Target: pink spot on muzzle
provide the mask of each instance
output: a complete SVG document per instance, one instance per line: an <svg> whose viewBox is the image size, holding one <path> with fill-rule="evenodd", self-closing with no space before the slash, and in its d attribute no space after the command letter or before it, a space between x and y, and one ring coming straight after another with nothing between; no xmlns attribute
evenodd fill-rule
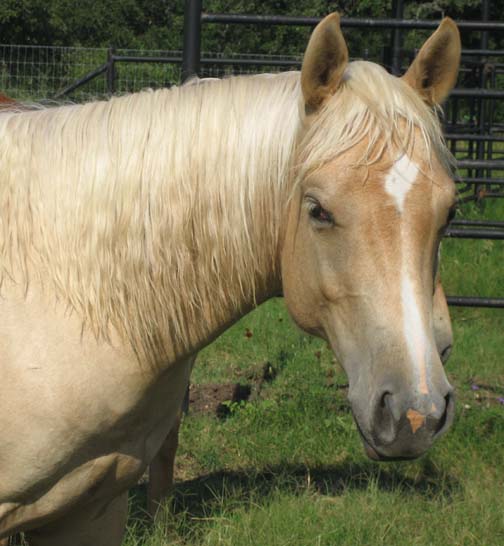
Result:
<svg viewBox="0 0 504 546"><path fill-rule="evenodd" d="M420 413L415 410L410 408L407 412L406 416L410 424L413 434L426 423L426 416Z"/></svg>

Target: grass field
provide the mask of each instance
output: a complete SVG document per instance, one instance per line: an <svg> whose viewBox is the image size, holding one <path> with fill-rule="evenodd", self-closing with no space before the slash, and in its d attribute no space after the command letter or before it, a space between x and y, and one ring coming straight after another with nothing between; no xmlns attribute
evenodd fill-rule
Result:
<svg viewBox="0 0 504 546"><path fill-rule="evenodd" d="M173 498L166 503L165 520L154 528L142 516L142 489L132 492L132 506L125 546L158 546L171 544L244 546L331 545L467 545L504 546L504 310L451 309L456 343L446 370L457 391L457 416L452 430L424 457L415 462L375 463L366 458L345 398L345 377L325 343L300 333L290 322L281 299L270 301L250 314L199 355L192 383L250 382L269 361L276 374L250 402L230 404L228 418L190 413L183 422ZM504 242L449 240L444 242L442 274L447 294L504 296ZM483 216L504 219L504 202L488 202ZM467 205L464 216L482 216L482 212Z"/></svg>

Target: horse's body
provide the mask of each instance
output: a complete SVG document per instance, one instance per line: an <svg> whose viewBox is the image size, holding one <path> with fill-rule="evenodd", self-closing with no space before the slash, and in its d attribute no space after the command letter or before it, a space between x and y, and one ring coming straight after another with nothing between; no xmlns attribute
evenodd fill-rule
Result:
<svg viewBox="0 0 504 546"><path fill-rule="evenodd" d="M102 103L17 114L4 113L0 118L0 424L0 537L25 529L33 546L120 545L126 511L126 489L138 480L175 424L189 376L193 355L247 311L283 289L292 318L305 330L328 338L349 376L352 407L368 453L374 458L417 457L449 426L452 413L451 389L442 370L433 299L438 237L454 198L454 186L442 165L447 162L438 124L428 106L443 99L453 84L460 46L456 29L448 20L425 46L403 83L369 62L347 65L346 49L335 15L324 20L311 39L301 73L234 79L130 96ZM450 65L444 74L438 63Z"/></svg>

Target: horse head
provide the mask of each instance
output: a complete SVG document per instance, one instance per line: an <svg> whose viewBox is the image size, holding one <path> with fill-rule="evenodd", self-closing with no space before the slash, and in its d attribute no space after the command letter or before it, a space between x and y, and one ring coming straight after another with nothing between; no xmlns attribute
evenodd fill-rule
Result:
<svg viewBox="0 0 504 546"><path fill-rule="evenodd" d="M444 144L436 112L456 81L461 49L458 29L451 19L444 19L437 31L427 40L403 78L396 78L377 65L361 61L349 63L347 49L336 13L325 18L316 28L307 46L301 74L303 124L298 138L294 192L290 198L281 252L283 290L290 314L301 328L328 341L349 378L349 400L368 455L379 460L418 457L451 426L454 413L453 390L442 367L451 349L452 335L446 302L439 279L438 258L440 239L454 212L456 189L450 173L451 157Z"/></svg>

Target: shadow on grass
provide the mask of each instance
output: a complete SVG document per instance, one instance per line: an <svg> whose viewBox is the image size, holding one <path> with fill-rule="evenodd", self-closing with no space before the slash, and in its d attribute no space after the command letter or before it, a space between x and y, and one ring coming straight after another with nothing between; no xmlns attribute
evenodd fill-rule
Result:
<svg viewBox="0 0 504 546"><path fill-rule="evenodd" d="M280 465L259 471L253 470L215 472L176 485L171 500L170 510L173 518L181 517L193 520L206 520L223 513L223 506L227 512L235 507L246 506L252 501L256 503L271 496L275 492L287 492L295 495L309 491L328 496L336 496L353 491L366 491L372 483L373 490L393 492L405 495L419 496L426 501L441 498L448 503L461 488L459 481L438 468L427 457L416 464L422 465L417 470L417 478L409 477L406 473L406 463L399 463L392 466L370 462L354 463L347 462L339 465L310 468L300 465ZM132 518L143 521L148 526L148 518L145 518L145 485L136 487L131 493L132 509Z"/></svg>

